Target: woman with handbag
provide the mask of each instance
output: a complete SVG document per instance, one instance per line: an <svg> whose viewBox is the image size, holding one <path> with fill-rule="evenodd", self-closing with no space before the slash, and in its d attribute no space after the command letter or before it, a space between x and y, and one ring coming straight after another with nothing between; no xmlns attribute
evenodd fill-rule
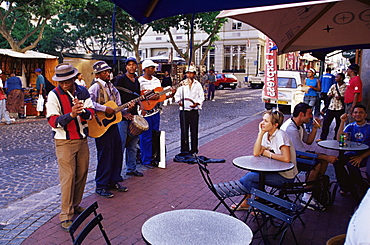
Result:
<svg viewBox="0 0 370 245"><path fill-rule="evenodd" d="M327 94L330 99L330 103L325 115L323 125L322 132L320 138L316 142L326 140L328 135L330 126L335 117L336 122L334 139L335 139L338 131L341 120L340 121L340 116L345 113L344 96L347 86L345 82L344 83L345 75L342 73L338 73L335 78L336 83L331 86Z"/></svg>

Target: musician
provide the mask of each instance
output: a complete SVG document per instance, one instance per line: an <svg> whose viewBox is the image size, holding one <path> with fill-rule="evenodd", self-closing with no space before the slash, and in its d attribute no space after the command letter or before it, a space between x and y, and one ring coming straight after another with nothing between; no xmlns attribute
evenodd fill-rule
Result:
<svg viewBox="0 0 370 245"><path fill-rule="evenodd" d="M137 171L136 162L137 149L137 145L139 141L139 137L137 135L136 137L129 136L129 127L131 121L134 117L134 115L138 115L137 107L135 106L127 113L123 117L122 121L118 125L119 130L122 142L122 151L126 150L126 175L130 175L140 177L144 176L141 172ZM129 57L126 61L126 73L120 76L118 76L114 84L119 90L120 95L122 104L126 103L140 96L140 84L137 78L135 73L137 70L137 62L135 58ZM130 91L122 91L119 87L127 89ZM130 138L128 141L128 135Z"/></svg>
<svg viewBox="0 0 370 245"><path fill-rule="evenodd" d="M153 162L152 151L152 133L154 130L159 131L160 121L160 107L158 102L153 109L149 110L142 110L141 114L147 121L149 125L149 129L141 134L140 138L141 160L143 165L149 168L152 168L152 165L157 165ZM142 64L142 68L145 74L138 79L140 86L140 90L143 92L149 91L161 86L160 80L154 76L156 69L158 65L151 60L144 60ZM155 100L159 99L159 95L155 95L150 98L151 100Z"/></svg>
<svg viewBox="0 0 370 245"><path fill-rule="evenodd" d="M180 114L181 136L181 154L189 154L198 153L198 134L199 114L198 110L200 110L202 106L204 99L204 92L202 86L198 81L194 79L196 74L196 69L194 66L190 66L186 72L187 81L185 81L185 85L178 89L175 95L175 101L179 103L180 107ZM189 151L189 128L190 127L191 148Z"/></svg>
<svg viewBox="0 0 370 245"><path fill-rule="evenodd" d="M55 147L58 164L61 189L61 212L59 216L63 230L68 231L72 223L72 219L75 213L80 213L85 209L79 206L81 201L87 177L89 160L89 151L87 139L88 131L86 120L90 120L94 112L93 105L87 89L74 83L78 70L68 63L62 63L55 67L55 74L52 79L59 82L59 86L53 89L49 94L46 106L47 110L47 120L52 129L55 141Z"/></svg>
<svg viewBox="0 0 370 245"><path fill-rule="evenodd" d="M122 150L122 142L120 137L117 137L119 132L117 124L112 124L102 136L95 139L97 150L98 164L97 166L95 179L96 185L96 192L99 196L110 198L114 197L113 193L109 190L115 190L119 192L127 192L127 187L122 186L118 183L121 179L120 175L122 168L123 155ZM115 113L114 108L103 105L109 101L114 101L119 107L121 104L121 99L118 91L110 81L111 68L105 61L97 61L93 66L93 71L96 76L96 82L89 88L89 92L96 111L100 111L105 112L105 115L109 118L113 117Z"/></svg>

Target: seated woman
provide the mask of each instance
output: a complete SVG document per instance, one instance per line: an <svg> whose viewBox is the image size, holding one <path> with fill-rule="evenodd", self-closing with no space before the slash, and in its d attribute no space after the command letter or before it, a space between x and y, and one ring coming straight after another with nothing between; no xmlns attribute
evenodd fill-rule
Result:
<svg viewBox="0 0 370 245"><path fill-rule="evenodd" d="M259 132L254 146L253 153L254 156L262 156L281 161L294 163L294 168L288 171L280 172L270 172L266 173L265 184L276 187L282 186L285 183L294 181L294 178L298 172L296 164L296 155L294 147L291 143L286 133L279 129L283 122L285 116L279 111L273 111L269 110L264 113L262 122L259 125ZM258 188L259 177L259 173L255 172L250 172L240 179L240 181L245 188L250 191L253 188ZM245 200L238 208L237 210L245 210L249 208L249 206ZM231 208L235 208L234 204Z"/></svg>

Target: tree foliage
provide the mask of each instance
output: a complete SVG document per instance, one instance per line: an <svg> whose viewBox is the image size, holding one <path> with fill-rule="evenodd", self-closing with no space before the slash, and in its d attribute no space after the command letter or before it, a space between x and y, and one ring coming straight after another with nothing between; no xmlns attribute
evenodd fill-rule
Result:
<svg viewBox="0 0 370 245"><path fill-rule="evenodd" d="M165 18L157 21L155 25L153 25L153 30L158 33L166 34L169 36L169 40L175 49L187 62L188 64L191 54L192 58L191 62L194 62L195 56L195 52L203 46L207 44L207 48L205 53L203 53L202 62L204 62L205 58L213 43L218 39L217 35L221 29L223 24L226 22L226 18L215 19L219 12L210 12L206 13L201 13L195 14L194 19L194 31L192 34L191 30L192 14L184 15L180 15L172 17ZM187 46L185 50L181 50L175 40L171 31L174 29L179 30L183 30L187 38ZM194 36L196 31L200 31L204 32L208 34L207 38L199 43L194 43ZM190 55L190 48L192 46L192 52Z"/></svg>
<svg viewBox="0 0 370 245"><path fill-rule="evenodd" d="M6 7L0 7L0 35L5 39L12 50L20 52L25 52L36 47L37 45L43 37L43 33L48 20L53 16L61 12L67 12L73 8L79 7L84 4L85 0L13 0L9 1L0 1L1 5Z"/></svg>

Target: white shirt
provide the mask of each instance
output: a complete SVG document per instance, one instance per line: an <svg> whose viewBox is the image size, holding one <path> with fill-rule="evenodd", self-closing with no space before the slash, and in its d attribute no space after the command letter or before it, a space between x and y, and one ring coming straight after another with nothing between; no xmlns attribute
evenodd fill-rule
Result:
<svg viewBox="0 0 370 245"><path fill-rule="evenodd" d="M76 84L82 86L86 87L86 84L84 80L82 80L76 79L75 82Z"/></svg>
<svg viewBox="0 0 370 245"><path fill-rule="evenodd" d="M296 150L304 152L306 151L306 148L303 142L306 142L308 138L308 135L305 129L301 125L298 130L296 123L295 125L295 123L292 118L290 118L284 122L280 129L286 132L290 139Z"/></svg>
<svg viewBox="0 0 370 245"><path fill-rule="evenodd" d="M370 234L369 230L368 223L370 219L370 189L369 189L360 204L358 208L352 217L349 223L346 235L345 245L370 245Z"/></svg>
<svg viewBox="0 0 370 245"><path fill-rule="evenodd" d="M184 110L188 110L189 111L195 109L200 109L202 108L202 104L204 100L204 92L201 84L196 80L194 80L190 88L190 85L185 85L178 88L175 94L175 101L180 102L184 98L185 98L184 103ZM198 107L192 108L189 105L193 105L193 101L195 103L199 103ZM180 106L180 110L183 110L182 106ZM188 99L190 100L185 100Z"/></svg>
<svg viewBox="0 0 370 245"><path fill-rule="evenodd" d="M276 154L282 154L281 151L281 147L284 146L289 146L290 148L291 162L294 163L294 168L288 171L278 172L280 175L288 179L291 179L295 177L298 173L297 167L296 164L296 154L295 149L288 136L284 131L277 129L274 133L270 138L270 140L268 140L268 132L266 132L263 136L261 144L262 146L271 151L271 150Z"/></svg>
<svg viewBox="0 0 370 245"><path fill-rule="evenodd" d="M161 83L159 79L153 76L152 75L152 79L149 80L145 78L142 76L141 75L138 79L138 80L140 84L140 91L145 91L152 90L158 87L161 87ZM146 115L144 117L152 116L160 111L159 104L157 104L152 110L146 111ZM144 101L143 103L145 103Z"/></svg>

